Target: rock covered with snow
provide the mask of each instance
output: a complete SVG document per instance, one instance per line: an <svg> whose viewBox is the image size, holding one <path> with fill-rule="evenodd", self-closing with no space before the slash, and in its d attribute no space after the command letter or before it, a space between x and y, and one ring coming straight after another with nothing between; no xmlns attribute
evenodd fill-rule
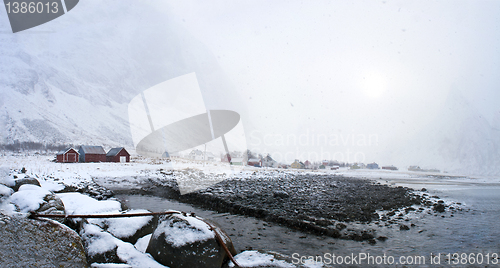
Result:
<svg viewBox="0 0 500 268"><path fill-rule="evenodd" d="M14 180L14 184L12 187L14 191L18 191L21 186L24 185L32 185L41 186L39 181L35 178L25 175L26 176L22 178L18 178Z"/></svg>
<svg viewBox="0 0 500 268"><path fill-rule="evenodd" d="M226 233L212 223L216 230L212 230L207 223L200 219L189 215L177 214L171 214L159 217L158 225L153 233L148 245L146 252L151 254L155 260L162 264L172 268L189 267L221 267L228 257L223 248L218 243L215 237L214 231L219 234L232 254L236 253L232 242Z"/></svg>
<svg viewBox="0 0 500 268"><path fill-rule="evenodd" d="M0 170L0 184L11 187L15 185L15 182L13 178L10 174L10 169L3 167L1 167Z"/></svg>
<svg viewBox="0 0 500 268"><path fill-rule="evenodd" d="M9 197L8 201L16 206L16 211L23 213L36 212L42 214L57 214L64 215L65 211L64 204L56 195L49 191L39 186L31 184L24 184L19 187L18 191L14 193Z"/></svg>
<svg viewBox="0 0 500 268"><path fill-rule="evenodd" d="M59 193L58 196L64 203L67 215L78 214L88 214L111 213L115 213L121 211L121 205L119 201L113 200L102 200L100 201L93 198L84 194L78 193Z"/></svg>
<svg viewBox="0 0 500 268"><path fill-rule="evenodd" d="M139 251L130 243L125 242L102 230L99 226L92 224L84 223L81 231L80 232L86 251L89 263L95 263L99 264L110 263L116 264L121 263L127 264L133 267L139 267L164 268L165 266L161 265L157 262L148 254Z"/></svg>
<svg viewBox="0 0 500 268"><path fill-rule="evenodd" d="M12 195L13 191L14 193L13 189L2 184L0 184L0 199L4 199L7 198Z"/></svg>
<svg viewBox="0 0 500 268"><path fill-rule="evenodd" d="M153 232L156 226L156 221L153 216L146 216L142 217L116 218L89 219L88 221L99 226L116 237L126 242L131 242L129 243L135 244L139 238L144 236ZM142 210L129 210L123 214L144 213L150 213L150 211L140 209Z"/></svg>
<svg viewBox="0 0 500 268"><path fill-rule="evenodd" d="M35 220L19 217L13 217L0 214L0 258L2 267L66 267L70 268L77 267L88 267L84 249L80 238L77 233L66 226L51 220Z"/></svg>

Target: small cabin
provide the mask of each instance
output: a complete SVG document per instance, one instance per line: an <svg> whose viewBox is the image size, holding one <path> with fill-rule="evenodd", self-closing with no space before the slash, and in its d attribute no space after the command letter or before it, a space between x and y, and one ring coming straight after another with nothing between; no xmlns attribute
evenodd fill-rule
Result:
<svg viewBox="0 0 500 268"><path fill-rule="evenodd" d="M247 164L248 166L261 167L262 165L262 161L260 159L256 158L252 158L248 160Z"/></svg>
<svg viewBox="0 0 500 268"><path fill-rule="evenodd" d="M230 163L232 165L237 165L242 166L244 162L243 159L244 158L231 158Z"/></svg>
<svg viewBox="0 0 500 268"><path fill-rule="evenodd" d="M80 146L79 151L79 161L82 162L106 162L106 153L103 148L102 146Z"/></svg>
<svg viewBox="0 0 500 268"><path fill-rule="evenodd" d="M298 169L305 169L305 167L304 163L300 162L297 158L290 166L291 168Z"/></svg>
<svg viewBox="0 0 500 268"><path fill-rule="evenodd" d="M379 167L377 163L369 163L371 164L367 164L366 167L366 168L371 169L379 169Z"/></svg>
<svg viewBox="0 0 500 268"><path fill-rule="evenodd" d="M125 148L121 147L117 147L119 148L114 148L110 149L108 153L106 155L106 161L109 162L122 162L120 163L130 162L130 155Z"/></svg>
<svg viewBox="0 0 500 268"><path fill-rule="evenodd" d="M79 153L73 148L66 148L68 149L63 150L56 154L56 161L62 163L75 163L79 161Z"/></svg>

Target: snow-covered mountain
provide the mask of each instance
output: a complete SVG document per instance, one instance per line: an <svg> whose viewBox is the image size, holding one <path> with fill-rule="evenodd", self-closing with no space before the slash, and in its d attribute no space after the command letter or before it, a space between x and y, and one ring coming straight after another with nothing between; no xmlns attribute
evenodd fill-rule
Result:
<svg viewBox="0 0 500 268"><path fill-rule="evenodd" d="M49 144L94 144L132 146L127 110L127 105L133 97L149 87L175 77L195 71L207 109L228 109L237 111L242 109L230 84L212 54L205 47L171 19L167 9L138 1L83 1L70 12L53 21L13 35L4 9L0 13L0 119L1 145L17 141L31 141Z"/></svg>
<svg viewBox="0 0 500 268"><path fill-rule="evenodd" d="M429 123L404 145L401 146L399 151L393 155L395 163L407 165L418 165L423 168L436 168L451 172L458 172L464 174L476 174L494 176L500 174L500 113L497 113L492 121L487 120L463 95L460 90L451 90L447 99L443 104L441 109L433 118L429 119Z"/></svg>

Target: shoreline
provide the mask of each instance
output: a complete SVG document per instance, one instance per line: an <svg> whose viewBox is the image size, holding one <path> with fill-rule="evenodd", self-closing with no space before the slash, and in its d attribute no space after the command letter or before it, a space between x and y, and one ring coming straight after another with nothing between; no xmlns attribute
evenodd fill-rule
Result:
<svg viewBox="0 0 500 268"><path fill-rule="evenodd" d="M446 203L437 196L430 196L428 193L400 186L394 187L378 183L368 179L350 178L339 176L307 174L299 174L295 176L286 173L283 177L232 179L225 180L205 189L182 195L175 186L175 180L150 180L148 184L139 189L126 190L112 189L115 194L144 195L154 196L174 200L219 213L227 213L252 217L272 223L276 223L302 232L348 240L365 241L374 245L377 241L386 241L387 237L378 235L376 228L369 227L371 222L380 228L398 226L403 230L407 230L413 227L412 219L421 213L432 213L439 214L446 211L460 210L459 205ZM287 188L283 185L293 185ZM302 188L301 192L296 190Z"/></svg>

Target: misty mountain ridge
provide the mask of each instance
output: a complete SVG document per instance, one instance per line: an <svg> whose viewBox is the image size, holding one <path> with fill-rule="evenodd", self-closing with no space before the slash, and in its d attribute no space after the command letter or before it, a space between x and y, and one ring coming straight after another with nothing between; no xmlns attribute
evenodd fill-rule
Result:
<svg viewBox="0 0 500 268"><path fill-rule="evenodd" d="M10 26L5 13L0 13L0 44L0 144L11 144L15 142L36 142L46 144L88 144L110 146L133 146L128 120L127 107L130 100L141 92L161 82L195 71L207 109L226 109L236 111L241 115L243 123L250 116L240 94L233 87L211 52L171 18L166 10L143 3L114 1L84 1L65 16L32 29L15 34L10 34ZM392 163L404 170L408 165L419 165L423 168L436 168L447 171L471 174L500 175L500 114L495 115L493 121L488 121L461 95L459 90L452 90L439 113L411 139L401 143L384 146L391 154L386 163Z"/></svg>
<svg viewBox="0 0 500 268"><path fill-rule="evenodd" d="M225 93L230 86L212 54L200 43L156 8L143 3L123 4L119 1L90 1L81 4L65 16L30 30L16 34L0 34L0 60L0 122L2 139L0 143L7 144L30 141L55 144L100 144L110 146L133 146L128 122L127 105L131 99L145 89L162 82L195 71L208 109L226 108L235 110L239 105L224 100L238 100L237 96ZM5 32L11 31L5 16L0 21L0 29Z"/></svg>
<svg viewBox="0 0 500 268"><path fill-rule="evenodd" d="M491 123L474 108L463 96L459 90L451 90L447 99L443 104L440 111L430 120L426 126L419 130L418 134L401 146L394 156L396 164L418 165L424 168L437 168L446 171L467 174L475 174L495 176L500 174L500 159L498 158L500 150L500 136L498 120Z"/></svg>

